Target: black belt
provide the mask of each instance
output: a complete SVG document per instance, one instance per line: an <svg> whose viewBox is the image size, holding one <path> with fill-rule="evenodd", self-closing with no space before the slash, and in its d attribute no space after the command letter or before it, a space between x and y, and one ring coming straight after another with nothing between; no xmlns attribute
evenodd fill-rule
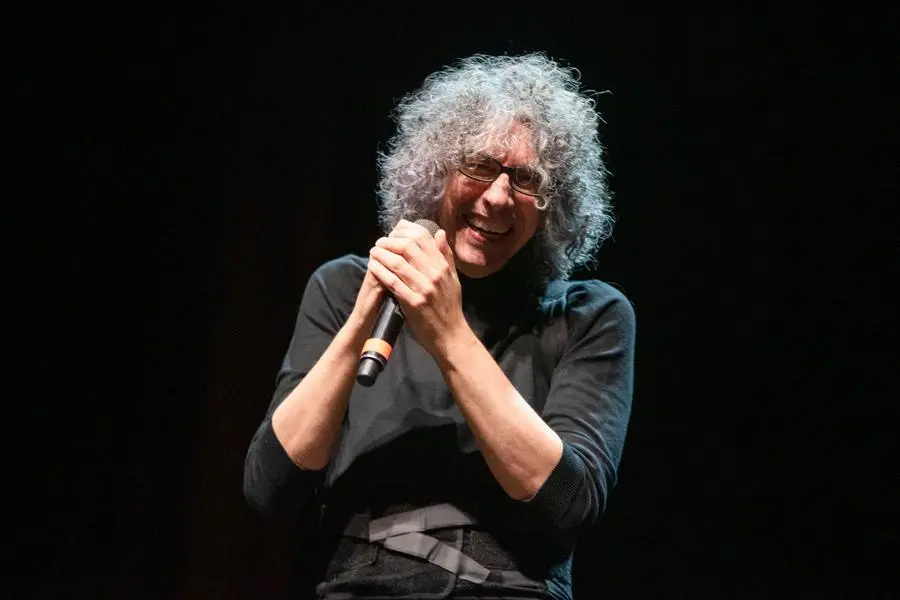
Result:
<svg viewBox="0 0 900 600"><path fill-rule="evenodd" d="M450 503L442 503L374 519L364 515L351 514L343 531L345 536L379 544L390 550L427 561L469 582L480 584L488 580L512 583L517 580L532 582L529 578L518 572L505 570L500 573L495 573L459 550L425 533L434 530L475 525L476 519Z"/></svg>

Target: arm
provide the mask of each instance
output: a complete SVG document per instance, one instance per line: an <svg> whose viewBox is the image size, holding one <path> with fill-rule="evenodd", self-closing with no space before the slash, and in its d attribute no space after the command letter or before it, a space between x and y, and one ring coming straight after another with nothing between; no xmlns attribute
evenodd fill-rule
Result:
<svg viewBox="0 0 900 600"><path fill-rule="evenodd" d="M633 379L634 311L625 297L608 286L594 282L578 284L567 311L570 323L568 347L554 371L543 413L539 415L518 393L484 346L463 329L439 353L438 361L454 397L471 428L491 472L509 496L516 500L528 499L516 505L530 523L564 545L572 542L583 528L592 524L605 509L607 497L615 482L630 415Z"/></svg>
<svg viewBox="0 0 900 600"><path fill-rule="evenodd" d="M455 262L443 230L438 231L434 238L421 226L402 220L388 238L380 238L370 252L369 270L397 298L416 337L436 361L458 406L469 424L490 470L507 495L516 500L530 499L536 494L562 456L562 440L524 400L470 328L462 312L460 284L454 266Z"/></svg>
<svg viewBox="0 0 900 600"><path fill-rule="evenodd" d="M261 512L270 513L286 505L300 506L311 498L337 445L362 346L376 313L381 293L371 276L365 278L357 293L352 281L362 279L347 262L332 261L316 271L307 286L299 312L293 336L279 376L275 393L266 416L250 443L244 468L244 494L249 504Z"/></svg>
<svg viewBox="0 0 900 600"><path fill-rule="evenodd" d="M507 495L516 500L530 499L515 505L527 513L534 524L561 542L570 542L581 528L592 523L605 507L607 493L613 485L630 414L634 336L634 315L630 304L619 292L602 284L580 284L566 301L572 306L565 311L570 322L567 350L554 371L543 415L538 415L522 398L494 360L470 330L462 314L453 259L442 230L432 239L407 227L379 241L370 253L370 270L400 301L416 336L438 363L457 403L472 428L490 470Z"/></svg>
<svg viewBox="0 0 900 600"><path fill-rule="evenodd" d="M302 469L313 471L323 470L328 463L338 439L357 368L360 354L364 340L361 324L351 318L337 333L320 358L274 411L271 418L274 435L292 462Z"/></svg>
<svg viewBox="0 0 900 600"><path fill-rule="evenodd" d="M467 325L461 325L456 333L438 353L437 362L457 405L466 419L490 470L507 495L516 500L531 500L542 487L562 456L563 443L560 437L522 397L490 354Z"/></svg>
<svg viewBox="0 0 900 600"><path fill-rule="evenodd" d="M521 505L522 510L540 527L562 542L572 542L579 532L593 524L606 508L608 496L615 484L630 417L632 401L635 334L635 315L630 302L614 288L598 282L578 282L567 297L568 340L565 351L553 372L546 402L542 412L543 419L563 440L563 456L532 501Z"/></svg>

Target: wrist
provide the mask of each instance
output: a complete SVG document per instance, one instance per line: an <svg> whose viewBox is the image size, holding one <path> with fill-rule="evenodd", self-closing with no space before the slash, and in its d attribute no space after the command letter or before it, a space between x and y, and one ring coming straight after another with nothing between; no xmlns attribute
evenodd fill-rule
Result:
<svg viewBox="0 0 900 600"><path fill-rule="evenodd" d="M357 355L362 352L362 348L371 330L372 326L353 312L350 315L337 333L335 339L346 351Z"/></svg>
<svg viewBox="0 0 900 600"><path fill-rule="evenodd" d="M464 319L458 326L454 328L436 345L437 355L437 362L442 371L446 372L458 368L461 362L477 355L476 351L483 346L468 324Z"/></svg>

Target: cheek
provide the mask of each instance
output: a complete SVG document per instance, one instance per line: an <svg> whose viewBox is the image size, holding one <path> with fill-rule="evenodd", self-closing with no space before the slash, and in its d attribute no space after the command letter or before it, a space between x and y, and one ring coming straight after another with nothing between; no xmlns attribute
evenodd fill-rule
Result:
<svg viewBox="0 0 900 600"><path fill-rule="evenodd" d="M453 205L449 202L445 201L441 206L439 218L440 218L439 224L443 229L449 233L452 233L456 228L456 214Z"/></svg>
<svg viewBox="0 0 900 600"><path fill-rule="evenodd" d="M527 237L530 238L534 236L540 227L544 217L544 213L540 211L533 204L522 208L520 215L524 222Z"/></svg>
<svg viewBox="0 0 900 600"><path fill-rule="evenodd" d="M457 228L460 215L461 209L466 202L464 200L458 185L449 188L441 204L440 214L442 227L447 230L452 230Z"/></svg>

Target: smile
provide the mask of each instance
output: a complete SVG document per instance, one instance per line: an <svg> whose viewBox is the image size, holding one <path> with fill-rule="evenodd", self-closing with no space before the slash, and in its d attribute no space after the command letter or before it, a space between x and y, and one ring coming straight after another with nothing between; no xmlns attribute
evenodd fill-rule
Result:
<svg viewBox="0 0 900 600"><path fill-rule="evenodd" d="M504 226L490 223L480 218L476 215L466 215L464 218L466 224L473 229L485 236L491 238L499 238L508 235L512 230L512 226Z"/></svg>

